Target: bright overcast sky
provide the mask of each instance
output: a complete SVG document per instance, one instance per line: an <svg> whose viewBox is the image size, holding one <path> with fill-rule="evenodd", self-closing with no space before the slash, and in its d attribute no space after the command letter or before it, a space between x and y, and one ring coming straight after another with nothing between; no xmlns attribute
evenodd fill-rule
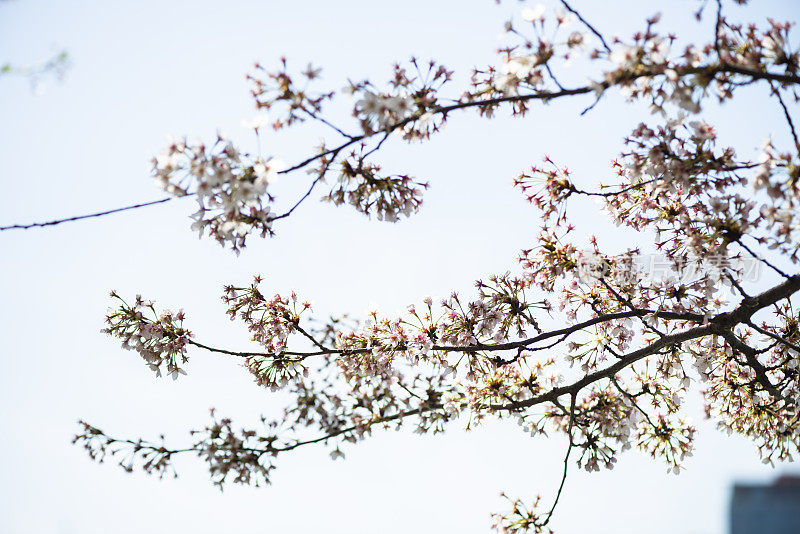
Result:
<svg viewBox="0 0 800 534"><path fill-rule="evenodd" d="M473 112L453 116L442 134L426 145L390 144L381 160L389 168L431 181L422 213L396 225L369 221L351 210L310 202L279 226L274 240L253 239L239 258L210 240L198 240L189 229L190 199L133 212L54 228L0 233L0 457L0 532L9 534L192 533L328 533L488 532L490 512L504 510L499 491L528 500L540 492L549 503L558 484L564 440L531 439L510 421L436 436L381 432L347 451L346 460L331 461L325 447L307 448L281 458L270 488L213 488L201 461L191 456L178 461L180 479L164 481L92 462L69 442L81 417L117 436L156 438L162 431L173 445L188 443L187 429L205 426L211 406L243 426L279 411L286 398L257 387L234 360L193 350L187 376L176 382L155 378L137 355L100 333L111 288L129 296L140 293L167 308L183 308L199 341L235 349L251 348L245 327L227 320L220 297L223 284L248 282L253 274L265 275L264 291L295 291L312 301L319 315L346 312L361 315L371 304L392 312L427 295L444 296L456 289L470 295L474 279L515 268L518 251L531 246L539 228L536 214L510 185L514 175L547 154L576 170L576 180L586 185L608 177L623 137L641 120L655 120L612 93L585 118L577 115L589 101L566 100L535 108L525 119L482 120ZM323 81L338 90L348 78L386 80L394 60L434 57L455 70L457 83L466 80L471 66L491 64L504 19L522 9L516 2L406 0L402 2L360 1L69 1L18 0L0 3L0 63L31 65L67 48L73 63L64 82L48 80L44 94L35 95L24 78L0 77L1 225L69 216L162 197L149 176L149 157L162 148L166 134L211 138L219 127L250 150L255 144L240 123L254 114L244 76L256 60L271 68L283 54L299 69L309 61L323 68ZM666 475L666 465L635 452L624 453L615 471L592 474L572 470L554 525L559 533L724 533L730 485L737 480L768 480L778 473L762 467L750 442L722 435L700 420L696 453L681 476ZM662 26L695 36L708 35L709 26L698 27L690 15L700 2L575 2L607 34L629 36L646 16L670 5ZM770 131L786 135L779 111L762 90L746 93L759 99L709 111L723 139L749 155ZM323 130L304 128L263 138L263 151L293 163L315 147ZM796 1L759 1L755 18L799 19ZM578 217L613 248L625 249L635 236L616 237L600 219L589 214ZM290 202L305 176L284 176L279 201ZM690 412L700 419L699 401L692 397Z"/></svg>

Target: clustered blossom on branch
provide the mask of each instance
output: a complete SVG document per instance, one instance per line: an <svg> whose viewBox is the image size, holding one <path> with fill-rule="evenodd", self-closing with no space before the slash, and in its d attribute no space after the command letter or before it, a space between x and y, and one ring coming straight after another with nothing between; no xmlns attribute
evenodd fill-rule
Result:
<svg viewBox="0 0 800 534"><path fill-rule="evenodd" d="M212 423L201 430L197 430L190 432L197 440L194 445L198 455L205 460L209 467L210 476L214 484L222 488L223 484L228 481L238 484L258 486L269 483L270 472L274 469L273 458L277 452L272 450L272 443L276 440L272 434L277 423L267 421L262 417L261 422L266 435L262 435L256 430L248 429L234 430L231 419L225 418L218 419L213 408L211 411Z"/></svg>
<svg viewBox="0 0 800 534"><path fill-rule="evenodd" d="M522 21L518 26L512 20L505 24L505 37L515 43L499 48L502 63L499 67L491 66L484 69L474 68L471 82L472 88L461 97L468 102L524 95L529 92L547 91L554 82L557 89L564 89L554 75L551 65L560 62L567 66L586 53L590 42L586 33L573 28L577 19L575 15L563 9L556 11L551 18L545 15L546 9L542 3L532 8L523 8ZM523 113L528 109L525 100L510 100L514 113ZM491 116L498 104L479 107L481 113ZM597 57L598 51L594 50L589 57Z"/></svg>
<svg viewBox="0 0 800 534"><path fill-rule="evenodd" d="M335 205L350 204L357 210L367 215L375 214L378 220L396 222L402 216L408 217L419 209L422 203L422 193L429 185L425 182L418 182L406 175L392 176L380 176L381 167L376 164L365 162L363 156L359 157L353 154L353 158L342 160L341 169L337 182L323 201L331 202Z"/></svg>
<svg viewBox="0 0 800 534"><path fill-rule="evenodd" d="M453 72L432 60L423 66L417 59L412 57L407 68L398 63L394 65L393 76L387 84L388 88L384 91L377 90L369 81L351 82L343 89L343 93L358 97L354 104L352 114L358 120L362 130L367 135L384 132L388 134L399 127L403 133L403 138L408 141L428 139L433 132L438 131L445 119L443 114L438 121L433 113L440 114L439 91L452 80Z"/></svg>
<svg viewBox="0 0 800 534"><path fill-rule="evenodd" d="M195 221L191 229L198 231L201 237L205 232L224 245L229 245L237 253L244 247L247 235L253 231L260 231L262 237L272 233L271 227L274 216L269 205L273 199L267 191L268 185L275 181L283 163L276 159L252 158L238 149L229 141L219 134L214 144L209 147L203 144L190 144L185 140L174 140L153 161L153 174L159 186L168 193L177 197L194 194L200 209L190 217Z"/></svg>
<svg viewBox="0 0 800 534"><path fill-rule="evenodd" d="M553 534L553 530L545 527L549 520L550 513L541 511L541 496L537 496L530 505L526 505L520 498L513 499L509 498L504 492L500 495L511 504L511 509L507 512L502 514L498 513L492 514L493 521L492 526L493 530L507 534L522 534L530 532Z"/></svg>
<svg viewBox="0 0 800 534"><path fill-rule="evenodd" d="M384 129L395 123L405 119L415 111L414 98L406 93L395 96L376 94L368 90L363 90L363 98L357 101L354 110L356 116L363 117L362 122L364 130L368 132Z"/></svg>
<svg viewBox="0 0 800 534"><path fill-rule="evenodd" d="M472 428L488 418L513 419L532 437L560 433L568 440L560 486L551 508L510 499L511 511L494 516L495 528L505 533L545 532L560 497L571 462L588 471L613 468L622 452L633 448L664 461L669 471L678 473L692 452L696 428L683 412L684 397L695 387L704 395L706 413L722 429L750 437L765 463L790 459L800 451L800 321L791 301L800 289L800 276L784 266L796 264L799 241L797 218L800 143L784 96L799 100L798 52L790 47L789 24L771 21L765 29L728 22L718 1L712 40L675 50L676 36L659 31L660 16L652 16L629 41L607 39L565 2L552 17L543 5L524 10L521 24L507 23L505 36L516 43L500 49L501 66L475 70L468 91L451 103L439 92L453 74L436 63L394 67L394 78L383 88L365 80L347 84L359 133L349 133L322 115L323 106L335 93L310 90L320 71L310 65L300 78L289 73L284 59L276 73L260 68L250 77L258 107L276 114L275 130L308 120L322 123L341 138L285 172L318 165L304 201L332 169L340 174L324 199L391 222L418 210L425 185L405 175L383 175L374 155L393 134L412 142L426 139L443 125L449 113L473 107L488 118L503 106L521 118L535 102L584 95L594 99L584 111L589 111L616 88L627 101L642 101L652 113L624 139L625 147L612 164L613 181L588 187L567 168L546 157L514 181L543 220L539 233L520 255L518 270L478 280L473 298L454 293L437 303L431 297L395 316L374 312L353 327L340 320L316 321L310 306L295 295L266 297L259 288L260 276L249 286L227 286L223 297L231 319L241 319L264 352L235 352L190 340L177 315L158 316L143 300L110 313L107 332L139 351L155 371L164 361L172 374L187 345L240 358L259 386L281 391L291 398L282 414L254 430L235 430L230 420L214 418L191 447L173 450L147 442L115 439L87 423L77 438L95 459L107 454L143 459L162 473L176 453L193 451L206 460L215 483L268 483L276 456L308 444L326 443L333 458L343 458L345 445L363 440L376 429L409 427L420 433L439 433L456 420ZM239 250L252 227L270 233L266 188L276 171L268 162L253 161L220 139L211 149L177 143L156 161L156 173L167 191L180 196L199 190L199 199L222 210L208 223L214 236ZM757 161L718 142L718 130L701 115L713 102L728 104L743 86L762 85L782 112L795 146L783 151L769 140ZM679 278L632 267L640 248L618 251L594 236L580 241L566 209L574 197L595 197L621 232L649 233L672 273L692 264L699 267ZM557 67L581 61L588 69L583 86L564 86ZM740 265L745 258L763 266L773 278L752 283Z"/></svg>
<svg viewBox="0 0 800 534"><path fill-rule="evenodd" d="M291 126L297 122L302 122L308 119L317 119L322 111L324 103L334 97L335 92L316 93L311 91L311 86L314 81L319 79L321 75L321 69L315 68L309 63L299 78L303 81L302 86L298 85L288 69L286 58L281 58L279 70L269 71L257 62L254 72L246 76L251 85L251 94L255 101L257 109L275 114L280 117L272 122L272 129L278 130Z"/></svg>
<svg viewBox="0 0 800 534"><path fill-rule="evenodd" d="M307 371L303 365L302 360L284 356L290 336L297 331L302 331L299 325L301 315L312 307L308 302L299 303L297 296L293 291L289 298L276 295L270 299L266 299L257 288L263 279L257 277L249 287L226 286L223 300L228 306L228 314L231 320L238 318L244 321L252 335L251 339L259 343L268 351L268 355L248 355L245 359L244 365L256 378L256 382L262 386L267 386L274 390L284 387L289 380L299 375L307 375Z"/></svg>
<svg viewBox="0 0 800 534"><path fill-rule="evenodd" d="M122 340L122 347L127 350L134 350L140 354L150 369L161 377L162 365L168 374L174 379L185 372L180 365L187 362L186 347L192 334L183 327L184 312L180 310L176 313L166 310L159 314L155 309L153 302L144 300L141 296L137 295L133 306L129 306L120 296L113 291L110 296L121 303L116 310L110 310L106 317L107 326L102 332Z"/></svg>
<svg viewBox="0 0 800 534"><path fill-rule="evenodd" d="M426 363L447 366L446 362L431 360L434 336L430 327L421 329L399 317L393 318L378 318L377 312L372 312L369 318L362 327L354 330L340 330L336 331L335 348L343 353L336 361L345 379L356 380L361 377L380 376L388 376L391 381L394 370L394 359L401 358L415 364ZM409 313L417 314L411 306Z"/></svg>
<svg viewBox="0 0 800 534"><path fill-rule="evenodd" d="M258 65L249 78L257 108L276 114L271 126L277 130L312 120L332 129L344 140L288 169L295 171L317 162L321 164L307 194L296 203L302 203L333 168L341 172L323 201L352 205L365 214L393 222L418 210L426 183L415 181L407 175L379 176L380 164L366 161L395 132L406 140L424 140L443 126L449 112L474 106L487 117L500 105L509 104L515 114L525 115L532 101L582 94L595 94L597 103L608 90L616 86L629 100L646 100L654 112L669 117L671 105L688 114L698 114L713 87L720 100L728 100L742 83L742 76L753 75L771 80L780 74L768 72L768 67L780 67L787 73L797 73L798 53L788 48L788 25L771 21L769 29L761 31L721 21L714 42L703 46L687 45L681 53L673 53L674 36L658 34L659 15L649 18L645 30L635 34L629 43L616 38L609 44L591 25L586 32L574 29L579 20L573 10L562 9L549 18L541 5L524 12L522 24L506 23L506 36L516 43L500 49L502 66L474 70L471 89L447 106L441 91L451 81L453 73L432 60L425 66L412 57L409 66L395 65L393 76L384 90L367 80L349 83L341 92L355 96L352 112L362 131L353 133L323 117L323 104L334 99L338 92L311 90L321 77L321 70L310 65L297 76L290 73L285 57L275 72ZM188 167L202 166L206 159L227 168L209 173L217 178L200 180L210 189L224 189L222 195L213 190L207 206L202 200L193 228L209 234L238 252L245 246L245 237L252 229L271 236L273 220L289 215L294 208L279 216L271 212L265 184L274 181L276 161L239 162L239 154L228 142L217 158L205 154L205 148L176 144L156 159L155 174L163 188L175 195L189 194L188 188L177 183L186 177L176 160L185 157L198 161ZM587 66L596 64L601 82L589 80L586 86L566 89L552 69L573 62L582 57ZM674 170L688 160L685 147L670 147L668 139L660 149L665 160L664 169L645 169L651 174ZM698 151L706 150L701 144L714 141L714 128L698 126L692 139ZM665 120L669 131L704 123L680 116ZM767 213L776 226L792 227L788 210L774 210ZM343 150L358 143L360 154L339 158ZM699 165L721 162L720 157L705 161L702 153L693 154ZM267 123L263 120L251 126L257 131ZM680 171L690 180L699 173L691 173ZM213 217L206 218L206 212L215 209ZM238 185L227 192L229 184ZM658 142L665 138L659 131ZM636 177L643 169L634 169Z"/></svg>
<svg viewBox="0 0 800 534"><path fill-rule="evenodd" d="M164 446L164 436L161 436L161 443L157 445L139 440L116 440L105 435L103 431L82 420L78 422L81 428L81 433L75 436L72 442L83 447L91 459L103 464L107 458L118 458L118 465L127 472L133 472L137 467L149 474L156 474L161 478L168 474L177 475L172 464L172 454L176 451L171 451Z"/></svg>

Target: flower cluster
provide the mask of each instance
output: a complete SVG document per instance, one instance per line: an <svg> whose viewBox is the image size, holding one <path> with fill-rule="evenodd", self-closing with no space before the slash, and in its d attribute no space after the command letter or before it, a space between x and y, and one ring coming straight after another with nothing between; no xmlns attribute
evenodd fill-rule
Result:
<svg viewBox="0 0 800 534"><path fill-rule="evenodd" d="M279 355L285 351L289 336L297 330L300 317L304 311L309 310L312 306L307 302L299 302L296 293L292 292L289 298L276 295L270 299L265 298L259 290L259 285L263 279L257 276L249 287L226 286L224 291L223 300L228 307L228 314L231 320L238 318L244 321L248 325L248 329L252 334L252 340L261 344L271 353Z"/></svg>
<svg viewBox="0 0 800 534"><path fill-rule="evenodd" d="M577 190L570 179L571 173L568 168L560 168L546 156L543 162L549 167L531 166L530 170L522 173L514 180L514 184L525 196L526 200L535 206L542 214L546 221L555 215L556 221L560 223L566 221L566 199Z"/></svg>
<svg viewBox="0 0 800 534"><path fill-rule="evenodd" d="M271 71L257 63L252 73L246 77L251 84L251 93L257 108L263 112L268 111L278 117L271 124L275 131L309 119L318 119L323 108L323 104L334 96L335 92L313 92L310 87L321 75L321 69L314 67L309 63L305 70L298 76L292 75L289 71L286 59L281 57L280 66L277 70ZM299 77L302 84L296 83Z"/></svg>
<svg viewBox="0 0 800 534"><path fill-rule="evenodd" d="M758 166L752 180L755 193L766 193L767 197L758 209L764 229L769 233L762 237L768 244L770 248L775 249L786 255L793 263L797 263L800 246L800 220L797 208L800 204L800 164L790 152L782 153L776 149L771 141L767 141L763 147Z"/></svg>
<svg viewBox="0 0 800 534"><path fill-rule="evenodd" d="M237 149L230 141L219 136L210 148L203 144L190 144L185 140L173 140L166 149L153 159L153 174L159 186L170 194L176 196L195 195L200 209L190 217L195 221L191 227L202 235L206 232L223 245L227 244L238 253L245 245L247 234L260 230L262 237L272 233L271 227L273 218L269 203L273 200L267 191L268 185L274 181L283 164L278 160L253 158Z"/></svg>
<svg viewBox="0 0 800 534"><path fill-rule="evenodd" d="M753 225L752 212L755 204L732 188L746 184L746 179L735 172L739 168L732 148L716 151L714 129L702 121L687 122L681 117L667 121L663 126L654 129L641 123L626 141L631 150L615 163L616 171L625 181L616 188L620 193L605 197L607 210L617 224L623 224L639 230L649 228L654 230L670 255L689 250L699 256L722 253L729 244L738 240Z"/></svg>
<svg viewBox="0 0 800 534"><path fill-rule="evenodd" d="M201 430L191 431L198 439L194 446L200 456L207 462L213 483L221 488L228 479L235 484L259 486L270 482L270 473L274 469L273 460L274 453L272 443L278 438L274 435L276 423L268 423L261 417L268 435L261 435L257 431L249 429L234 430L230 419L226 418L216 419L214 409L211 410L212 423Z"/></svg>
<svg viewBox="0 0 800 534"><path fill-rule="evenodd" d="M534 394L542 390L543 386L537 381L537 376L533 373L527 376L523 375L520 369L512 365L505 365L484 374L477 380L468 382L465 386L466 392L472 411L473 420L479 421L491 414L491 405L520 401L530 398Z"/></svg>
<svg viewBox="0 0 800 534"><path fill-rule="evenodd" d="M322 144L314 155L291 168L315 176L303 200L334 171L340 175L323 199L392 222L419 210L426 185L406 175L385 175L373 156L393 134L410 141L428 139L456 109L474 108L489 118L501 105L522 116L535 101L547 102L563 96L595 96L587 112L614 88L628 100L642 102L656 118L636 125L612 166L615 181L592 188L548 157L516 178L515 184L542 215L543 224L531 248L521 252L519 273L498 274L478 281L473 298L454 293L435 305L432 297L396 316L374 313L353 327L333 318L311 329L310 306L295 295L266 297L259 290L260 277L247 287L226 286L223 298L231 319L240 318L265 352L239 352L200 345L182 328L182 314L158 313L143 300L109 313L107 332L139 352L157 373L163 365L176 377L187 345L240 357L259 385L279 390L291 399L283 414L260 430L235 431L229 419L213 420L193 447L209 464L215 484L267 482L276 455L311 443L326 443L333 458L344 457L343 446L363 440L376 429L409 426L417 433L438 432L462 416L470 427L491 417L515 419L532 437L557 432L567 437L564 478L572 452L587 472L613 468L623 451L636 448L664 461L677 474L692 451L696 429L682 413L684 399L694 382L703 387L707 413L722 429L752 438L766 463L793 458L800 442L800 321L790 302L800 290L800 276L785 271L784 260L796 261L800 242L800 166L794 153L780 151L769 140L758 161L749 161L719 142L717 129L701 115L711 95L726 102L743 86L761 83L769 87L799 149L796 130L783 96L799 85L797 52L788 45L789 25L771 21L766 29L729 23L719 1L713 41L677 49L677 36L659 31L660 16L651 17L630 40L609 40L567 5L550 16L544 6L523 9L521 23L508 22L499 66L475 71L468 91L459 99L446 102L440 91L453 74L436 63L396 66L387 86L351 81L344 91L354 96L353 115L360 129L353 135L322 116L322 105L333 94L310 91L320 72L310 65L299 79L285 67L272 74L260 68L251 78L258 108L278 114L275 130L309 119L341 135L340 145ZM196 194L201 206L195 227L240 250L250 230L272 233L269 185L278 173L276 162L251 158L220 137L212 147L175 142L153 162L156 179L173 196ZM655 236L651 244L612 252L592 236L580 244L566 207L574 197L594 197L618 227ZM78 439L96 459L115 447L131 447L161 473L177 451L132 440L114 440L88 424ZM496 518L496 527L505 532L544 531L555 506L543 513L535 501L533 508L514 500L510 513ZM561 82L555 68L582 56L593 69L579 84ZM743 275L745 258L771 269L778 281L765 291ZM665 275L633 267L636 259L658 251ZM264 120L250 124L258 135Z"/></svg>
<svg viewBox="0 0 800 534"><path fill-rule="evenodd" d="M414 100L412 96L405 94L394 96L383 94L377 94L368 90L363 90L361 99L355 103L354 114L361 119L365 131L383 130L413 114L415 110Z"/></svg>
<svg viewBox="0 0 800 534"><path fill-rule="evenodd" d="M760 28L755 25L730 24L726 23L722 26L718 44L720 62L724 63L761 70L765 70L769 67L777 67L788 73L796 73L800 64L800 52L790 49L789 31L793 24L789 22L782 22L769 19L767 28Z"/></svg>
<svg viewBox="0 0 800 534"><path fill-rule="evenodd" d="M418 211L422 203L422 193L429 185L424 182L419 182L406 175L394 175L384 176L380 174L381 169L379 165L365 162L361 156L347 159L342 162L338 181L323 200L338 205L347 203L366 215L376 215L378 220L397 222L401 216L407 217Z"/></svg>
<svg viewBox="0 0 800 534"><path fill-rule="evenodd" d="M547 17L545 5L539 4L534 8L524 8L521 13L523 21L517 26L511 20L505 24L505 37L517 42L500 48L501 66L484 69L474 69L471 90L465 93L463 99L469 101L516 96L538 91L545 91L551 88L558 89L560 85L554 76L551 66L558 60L567 65L586 52L590 40L587 34L574 28L576 16L562 8ZM524 113L528 108L523 101L513 103L515 113ZM481 112L491 116L496 105L481 107Z"/></svg>
<svg viewBox="0 0 800 534"><path fill-rule="evenodd" d="M553 534L553 531L545 526L550 517L550 513L541 511L541 496L537 496L530 505L526 505L521 499L511 499L502 492L501 497L505 498L511 505L511 509L504 513L496 513L492 515L493 520L492 529L502 534Z"/></svg>
<svg viewBox="0 0 800 534"><path fill-rule="evenodd" d="M275 390L286 386L290 380L307 374L307 370L302 363L302 359L284 355L290 336L297 331L304 332L299 324L301 315L312 307L308 302L299 302L296 293L292 292L288 298L276 295L269 299L265 298L258 288L262 278L256 277L249 287L226 286L223 300L228 307L228 314L231 320L238 318L244 321L252 335L251 339L260 344L267 350L268 354L246 354L244 365L255 377L258 384Z"/></svg>
<svg viewBox="0 0 800 534"><path fill-rule="evenodd" d="M748 437L755 442L763 462L773 465L775 461L791 461L797 452L797 444L800 437L800 428L796 401L785 402L775 398L774 394L757 386L758 378L750 367L737 363L734 353L729 356L717 355L711 358L715 365L707 369L710 377L709 386L705 392L707 415L715 420L719 428L729 433L734 432ZM796 378L788 380L795 386L794 397L797 398Z"/></svg>
<svg viewBox="0 0 800 534"><path fill-rule="evenodd" d="M359 97L355 102L353 109L353 115L359 122L363 131L369 135L377 132L390 131L402 125L403 137L407 140L421 140L426 139L441 127L444 117L440 121L436 121L431 111L438 108L439 91L452 79L453 72L431 60L425 66L412 57L408 66L395 64L392 77L389 81L387 90L379 91L368 82L350 83L344 89L345 93Z"/></svg>
<svg viewBox="0 0 800 534"><path fill-rule="evenodd" d="M654 458L660 457L669 463L673 473L678 474L682 468L682 462L688 457L692 455L694 437L696 429L687 418L677 418L673 421L663 415L658 415L655 421L641 427L637 438L639 448L647 452Z"/></svg>
<svg viewBox="0 0 800 534"><path fill-rule="evenodd" d="M429 360L433 346L433 340L430 333L416 328L399 318L390 319L377 317L377 313L373 312L363 327L352 331L337 331L335 343L336 348L344 353L337 362L346 380L355 380L360 377L381 376L389 376L393 374L393 361L399 357L415 362Z"/></svg>
<svg viewBox="0 0 800 534"><path fill-rule="evenodd" d="M254 355L248 355L245 359L243 365L255 377L255 383L260 386L269 388L273 392L284 388L293 380L308 377L308 370L303 364L301 359L288 356Z"/></svg>
<svg viewBox="0 0 800 534"><path fill-rule="evenodd" d="M172 457L177 451L167 449L164 445L164 436L161 436L161 443L155 444L142 441L116 440L108 436L100 429L80 420L80 431L72 438L72 443L82 446L92 460L102 463L108 459L119 458L118 465L127 472L133 472L134 468L141 468L146 474L157 475L161 478L171 474L177 478L177 474L172 463Z"/></svg>
<svg viewBox="0 0 800 534"><path fill-rule="evenodd" d="M122 347L127 350L134 350L140 354L151 370L161 377L162 366L173 379L186 372L179 366L187 362L186 349L191 333L183 327L184 313L180 311L176 313L166 310L158 314L152 301L147 301L137 295L132 307L113 291L110 295L121 303L117 309L109 310L106 316L107 327L101 331L122 340Z"/></svg>

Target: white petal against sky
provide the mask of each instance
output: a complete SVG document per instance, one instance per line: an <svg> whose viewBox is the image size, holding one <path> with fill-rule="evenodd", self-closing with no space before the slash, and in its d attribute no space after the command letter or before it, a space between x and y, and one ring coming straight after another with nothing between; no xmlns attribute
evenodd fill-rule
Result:
<svg viewBox="0 0 800 534"><path fill-rule="evenodd" d="M622 139L647 114L643 108L627 108L615 94L583 118L577 114L592 98L536 105L525 119L482 120L473 113L453 115L444 132L426 144L389 143L381 160L387 168L431 181L421 213L395 225L366 220L350 208L310 202L277 227L277 238L252 241L239 257L190 231L193 200L183 199L132 212L50 228L0 233L0 459L0 534L264 533L487 532L490 512L504 509L498 492L529 499L540 493L549 501L557 487L564 440L531 439L511 422L491 423L475 431L423 437L407 432L380 433L358 446L343 449L347 459L332 461L325 448L309 448L280 459L271 487L214 489L203 465L193 456L177 462L181 478L162 481L93 462L69 442L81 417L117 436L156 438L162 431L173 444L187 443L187 429L205 426L211 406L243 426L280 409L284 396L257 388L235 361L194 351L185 377L156 379L137 356L100 332L111 288L126 296L140 293L166 308L186 310L186 323L202 341L242 350L248 347L246 328L228 321L220 297L223 284L247 282L254 273L265 275L264 288L313 300L317 314L362 313L371 302L388 311L456 290L470 294L473 279L514 268L518 251L532 244L540 221L510 184L514 176L546 155L571 168L581 185L608 178ZM457 71L457 82L464 83L472 66L495 62L496 34L508 17L521 13L519 3L404 1L400 10L395 2L144 0L127 2L18 0L0 3L0 63L33 64L66 47L73 63L64 82L47 80L44 94L36 96L25 79L0 77L0 225L63 217L162 198L149 173L149 158L163 149L165 134L212 140L218 127L254 152L254 136L240 121L255 115L244 76L256 60L271 68L285 54L298 73L311 61L331 90L365 78L387 80L394 60L434 57ZM589 474L573 470L554 525L559 533L724 533L730 484L736 480L767 480L792 466L773 471L759 464L753 445L701 423L696 452L680 476L667 475L666 466L635 452L625 453L614 471ZM691 21L696 2L593 2L575 0L572 4L607 34L631 35L648 15L664 10L661 24L698 40L710 30ZM742 101L707 114L721 141L753 153L770 131L785 135L778 109L756 88L757 105ZM278 134L262 129L263 157L277 156L290 164L310 155L327 131L312 126ZM591 202L575 206L576 218L613 247L623 249L641 236L616 233ZM796 1L759 2L753 18L799 19ZM281 179L279 203L302 195L308 176L301 173ZM687 400L695 420L702 419L696 395Z"/></svg>

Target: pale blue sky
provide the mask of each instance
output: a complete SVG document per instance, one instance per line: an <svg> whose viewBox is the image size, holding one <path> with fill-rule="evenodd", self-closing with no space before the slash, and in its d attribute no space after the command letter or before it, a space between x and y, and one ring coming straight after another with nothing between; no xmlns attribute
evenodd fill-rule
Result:
<svg viewBox="0 0 800 534"><path fill-rule="evenodd" d="M189 232L190 201L178 201L136 212L40 230L0 233L0 458L0 532L11 534L68 534L194 532L297 533L426 532L487 532L490 513L504 508L499 491L529 499L539 492L549 501L558 483L563 442L529 438L513 424L491 423L476 431L423 437L403 432L378 435L349 450L346 461L331 462L322 446L281 458L271 487L213 489L203 464L192 457L178 461L180 479L163 481L92 462L69 442L81 417L117 435L153 437L164 431L172 443L186 443L188 429L205 425L210 406L246 426L282 407L283 396L258 389L235 361L193 351L188 376L177 382L156 379L139 358L99 332L112 288L127 296L140 292L165 307L186 309L188 324L202 342L234 348L248 348L246 329L227 321L220 298L222 284L246 282L256 272L266 276L266 291L295 291L312 300L320 315L348 311L359 314L371 304L393 311L428 294L444 296L454 289L469 293L474 279L513 268L518 251L534 242L539 220L510 184L517 173L546 154L574 169L581 184L606 178L623 136L646 115L621 105L618 94L581 119L577 101L538 106L526 119L485 121L470 113L454 116L444 132L427 145L390 144L383 159L387 167L428 179L432 183L421 214L396 226L370 221L349 210L311 202L278 228L275 240L254 240L240 258ZM463 83L471 66L492 63L502 21L522 6L510 1L499 7L489 0L376 2L43 1L0 2L0 62L35 63L66 47L74 63L67 78L36 97L23 79L0 78L0 180L0 225L67 216L161 197L149 177L148 157L161 148L166 134L212 137L218 126L248 147L254 146L239 122L253 113L244 75L255 60L273 66L284 53L299 68L310 60L324 68L323 81L339 89L348 77L384 79L394 61L414 55L442 60ZM761 466L749 441L722 436L702 422L696 453L681 476L667 475L665 466L634 452L623 455L615 471L589 475L573 470L555 523L558 533L723 533L729 488L733 480L766 480L776 474ZM708 113L718 124L721 138L748 152L770 131L786 135L776 105L763 106L763 89L758 103L743 102ZM610 34L627 35L665 2L576 2L590 20ZM264 138L264 150L292 163L308 153L323 131L310 128ZM700 36L690 14L698 3L682 0L664 23ZM764 15L796 20L800 12L795 1L759 2ZM622 249L635 237L613 238L600 219L582 213L579 220ZM282 198L289 199L300 176L282 178Z"/></svg>

